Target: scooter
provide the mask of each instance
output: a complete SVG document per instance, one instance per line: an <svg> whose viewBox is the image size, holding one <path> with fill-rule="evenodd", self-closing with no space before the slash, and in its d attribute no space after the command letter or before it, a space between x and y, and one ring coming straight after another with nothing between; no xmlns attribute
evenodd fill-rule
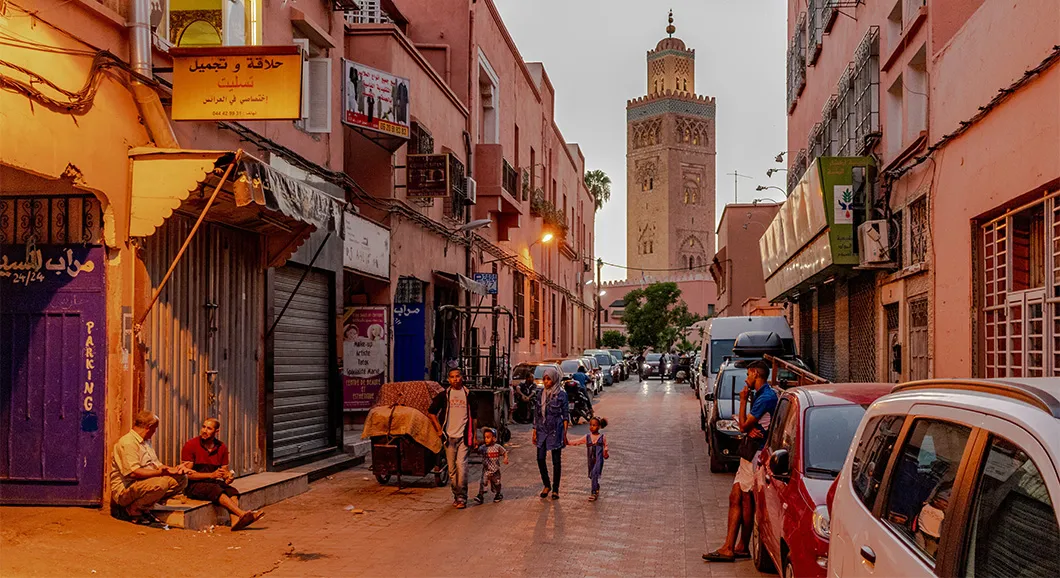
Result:
<svg viewBox="0 0 1060 578"><path fill-rule="evenodd" d="M592 404L587 395L581 389L576 381L572 380L568 380L564 382L564 388L568 397L570 418L573 425L577 425L580 419L588 422L594 415Z"/></svg>

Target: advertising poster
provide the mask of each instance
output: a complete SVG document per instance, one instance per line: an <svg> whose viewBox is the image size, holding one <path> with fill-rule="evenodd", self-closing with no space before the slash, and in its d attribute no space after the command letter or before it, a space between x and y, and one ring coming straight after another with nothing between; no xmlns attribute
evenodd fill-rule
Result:
<svg viewBox="0 0 1060 578"><path fill-rule="evenodd" d="M389 135L405 138L409 138L409 79L400 77L344 59L343 64L343 122L349 125L368 129Z"/></svg>
<svg viewBox="0 0 1060 578"><path fill-rule="evenodd" d="M346 308L344 316L344 344L343 361L344 411L356 411L369 409L373 399L382 384L386 382L389 357L388 307L382 306L359 306Z"/></svg>

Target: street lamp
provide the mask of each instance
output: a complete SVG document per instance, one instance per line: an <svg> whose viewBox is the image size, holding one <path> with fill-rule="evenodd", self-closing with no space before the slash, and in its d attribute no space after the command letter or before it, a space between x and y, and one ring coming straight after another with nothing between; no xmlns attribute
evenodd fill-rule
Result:
<svg viewBox="0 0 1060 578"><path fill-rule="evenodd" d="M753 200L752 205L756 205L760 202L768 201L771 202L776 203L780 202L774 199L770 198L757 198Z"/></svg>
<svg viewBox="0 0 1060 578"><path fill-rule="evenodd" d="M777 168L771 168L766 171L767 178L771 178L773 174L777 173L778 172L787 172L787 169Z"/></svg>
<svg viewBox="0 0 1060 578"><path fill-rule="evenodd" d="M554 235L550 232L546 232L540 239L536 240L528 246L527 250L540 243L547 243L554 239ZM484 265L499 262L520 256L517 254L512 254L499 258L485 261L479 264Z"/></svg>
<svg viewBox="0 0 1060 578"><path fill-rule="evenodd" d="M759 185L756 187L756 191L762 191L770 189L775 189L782 192L787 198L788 194L786 190L776 186L767 186Z"/></svg>

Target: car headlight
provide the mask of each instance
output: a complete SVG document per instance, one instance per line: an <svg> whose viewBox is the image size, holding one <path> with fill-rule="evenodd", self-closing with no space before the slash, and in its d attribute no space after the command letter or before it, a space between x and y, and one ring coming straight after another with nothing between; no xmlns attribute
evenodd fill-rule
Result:
<svg viewBox="0 0 1060 578"><path fill-rule="evenodd" d="M722 419L717 421L715 425L716 429L720 431L735 432L739 432L740 430L735 420L727 419Z"/></svg>
<svg viewBox="0 0 1060 578"><path fill-rule="evenodd" d="M814 532L821 538L825 540L830 540L830 517L828 511L827 505L821 505L816 508L813 513L812 522Z"/></svg>

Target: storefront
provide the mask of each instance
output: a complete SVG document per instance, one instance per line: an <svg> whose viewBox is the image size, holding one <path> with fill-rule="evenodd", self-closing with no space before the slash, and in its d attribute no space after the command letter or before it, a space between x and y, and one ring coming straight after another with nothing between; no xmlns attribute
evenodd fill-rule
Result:
<svg viewBox="0 0 1060 578"><path fill-rule="evenodd" d="M106 257L102 239L103 212L99 201L93 195L5 195L0 198L0 441L0 503L97 505L102 500L107 368Z"/></svg>
<svg viewBox="0 0 1060 578"><path fill-rule="evenodd" d="M135 149L130 153L133 160L133 190L130 237L139 237L145 275L137 281L137 327L139 384L144 406L158 414L161 424L154 448L165 463L177 462L182 443L196 434L203 418L219 417L236 475L258 472L272 466L270 456L281 443L270 435L276 412L274 400L276 361L296 358L286 345L294 339L276 322L275 295L291 285L268 282L267 276L287 278L306 269L283 266L318 230L323 237L341 238L342 202L251 157L211 151L161 151L157 149ZM320 295L314 281L295 292L300 308ZM327 326L333 316L307 307L302 313ZM331 427L326 414L321 428ZM321 342L325 347L334 341L325 337ZM224 173L231 166L233 170L226 180Z"/></svg>

